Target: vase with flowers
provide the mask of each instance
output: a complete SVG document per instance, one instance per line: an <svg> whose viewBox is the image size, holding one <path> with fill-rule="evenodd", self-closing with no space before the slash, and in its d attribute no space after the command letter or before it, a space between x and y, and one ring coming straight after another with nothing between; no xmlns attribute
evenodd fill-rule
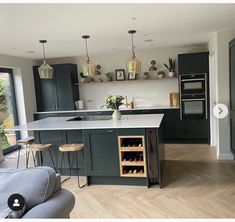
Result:
<svg viewBox="0 0 235 222"><path fill-rule="evenodd" d="M116 95L112 96L111 95L105 98L105 105L101 106L103 107L110 108L114 111L112 115L113 120L120 120L121 118L121 114L119 110L119 107L125 103L121 102L125 99L124 97L120 95Z"/></svg>

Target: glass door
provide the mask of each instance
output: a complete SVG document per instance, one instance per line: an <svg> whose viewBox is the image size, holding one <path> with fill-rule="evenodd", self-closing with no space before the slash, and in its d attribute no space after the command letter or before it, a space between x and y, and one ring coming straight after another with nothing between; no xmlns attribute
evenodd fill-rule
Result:
<svg viewBox="0 0 235 222"><path fill-rule="evenodd" d="M193 100L187 99L182 99L181 105L182 107L182 115L183 119L206 119L206 104L205 99L191 99Z"/></svg>
<svg viewBox="0 0 235 222"><path fill-rule="evenodd" d="M7 128L11 128L18 124L17 111L16 107L15 92L14 87L13 74L12 69L2 68L0 68L0 143L3 150L3 154L6 154L15 150L20 147L16 144L16 142L19 138L19 133L15 133L14 131L8 131L4 130Z"/></svg>

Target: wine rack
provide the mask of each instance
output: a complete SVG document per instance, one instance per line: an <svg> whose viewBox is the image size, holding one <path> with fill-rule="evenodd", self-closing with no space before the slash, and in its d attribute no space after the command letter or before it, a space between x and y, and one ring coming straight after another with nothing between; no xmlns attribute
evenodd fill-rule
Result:
<svg viewBox="0 0 235 222"><path fill-rule="evenodd" d="M146 164L145 149L145 145L144 136L140 135L142 136L118 136L119 153L120 173L121 177L146 177Z"/></svg>

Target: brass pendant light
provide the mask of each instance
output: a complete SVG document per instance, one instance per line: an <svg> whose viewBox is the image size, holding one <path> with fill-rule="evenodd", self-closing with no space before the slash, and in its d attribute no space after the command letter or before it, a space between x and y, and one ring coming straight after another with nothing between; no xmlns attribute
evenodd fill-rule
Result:
<svg viewBox="0 0 235 222"><path fill-rule="evenodd" d="M38 69L39 75L41 79L52 79L53 77L53 69L50 65L46 63L45 56L45 51L44 44L48 41L44 40L39 40L39 42L43 44L43 63Z"/></svg>
<svg viewBox="0 0 235 222"><path fill-rule="evenodd" d="M137 58L136 58L134 50L133 36L136 32L136 30L129 30L128 33L131 34L132 44L132 55L130 59L126 62L127 72L130 73L136 73L134 74L140 73L141 69L141 61Z"/></svg>
<svg viewBox="0 0 235 222"><path fill-rule="evenodd" d="M85 39L86 55L86 61L84 65L83 66L83 75L86 76L94 76L96 72L96 66L90 59L88 55L87 39L91 38L90 37L89 35L85 35L81 37L84 39Z"/></svg>

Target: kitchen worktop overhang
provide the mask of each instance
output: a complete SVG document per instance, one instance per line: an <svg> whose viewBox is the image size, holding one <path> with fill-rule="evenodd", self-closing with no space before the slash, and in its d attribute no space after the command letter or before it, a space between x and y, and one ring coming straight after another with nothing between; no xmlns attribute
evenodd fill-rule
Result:
<svg viewBox="0 0 235 222"><path fill-rule="evenodd" d="M113 119L107 120L76 121L68 121L72 117L50 117L36 121L25 124L20 125L8 130L21 131L32 131L55 130L69 130L82 129L80 130L87 129L94 129L127 128L159 128L161 124L164 114L151 114L147 115L123 115L121 120L115 121Z"/></svg>

